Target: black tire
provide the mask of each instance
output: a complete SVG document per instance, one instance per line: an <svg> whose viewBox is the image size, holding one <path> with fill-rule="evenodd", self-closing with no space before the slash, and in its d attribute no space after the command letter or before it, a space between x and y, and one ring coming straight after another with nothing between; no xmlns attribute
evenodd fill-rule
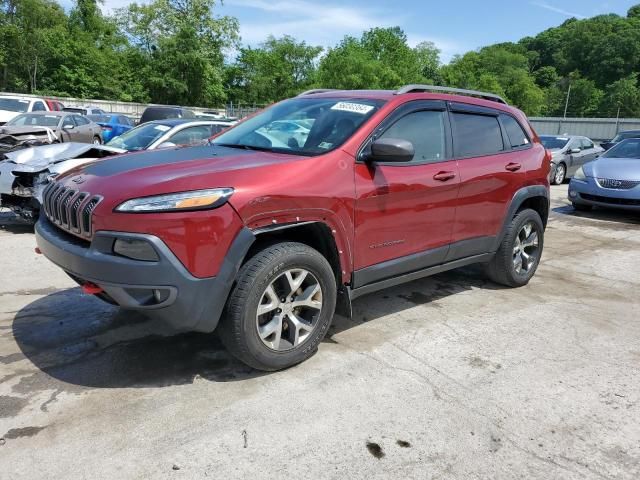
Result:
<svg viewBox="0 0 640 480"><path fill-rule="evenodd" d="M574 210L582 212L587 212L592 211L593 207L590 205L586 205L574 203L572 203Z"/></svg>
<svg viewBox="0 0 640 480"><path fill-rule="evenodd" d="M543 249L544 241L544 229L542 221L539 214L535 210L529 209L525 209L517 213L512 220L508 228L496 254L486 267L486 272L490 279L495 282L510 287L520 287L526 285L534 275L537 269ZM516 258L515 248L523 230L529 224L534 228L537 234L537 247L535 252L531 250L528 252L534 260L526 272L522 271L518 272L514 263Z"/></svg>
<svg viewBox="0 0 640 480"><path fill-rule="evenodd" d="M93 143L99 145L103 143L101 138L97 135L93 137Z"/></svg>
<svg viewBox="0 0 640 480"><path fill-rule="evenodd" d="M319 344L328 330L334 315L337 291L335 276L329 263L319 252L301 243L285 242L271 245L258 252L243 265L238 274L236 282L228 299L218 330L218 335L229 352L241 361L254 368L266 371L273 371L286 368L304 361L315 353ZM312 274L310 278L320 286L322 298L320 312L309 321L314 325L306 339L296 346L284 351L276 350L267 346L258 333L258 308L265 297L267 289L291 269L303 269ZM279 329L280 335L291 334L285 325L286 320L282 320L283 329ZM282 313L284 319L291 318Z"/></svg>
<svg viewBox="0 0 640 480"><path fill-rule="evenodd" d="M559 163L554 170L551 182L554 185L558 185L563 184L566 179L567 168L564 163Z"/></svg>

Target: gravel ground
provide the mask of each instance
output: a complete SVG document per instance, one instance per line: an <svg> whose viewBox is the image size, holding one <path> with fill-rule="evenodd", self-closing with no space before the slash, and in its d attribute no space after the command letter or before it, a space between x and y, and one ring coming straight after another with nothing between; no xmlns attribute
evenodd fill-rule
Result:
<svg viewBox="0 0 640 480"><path fill-rule="evenodd" d="M189 334L173 335L162 326L84 296L62 272L34 252L33 229L15 223L6 212L0 218L0 479L103 478L252 478L581 479L640 479L640 299L640 216L603 211L577 215L566 203L566 185L552 188L553 202L542 265L529 286L512 291L486 281L477 268L453 271L357 299L353 320L338 318L318 353L303 365L270 375L253 371L227 356L213 335Z"/></svg>

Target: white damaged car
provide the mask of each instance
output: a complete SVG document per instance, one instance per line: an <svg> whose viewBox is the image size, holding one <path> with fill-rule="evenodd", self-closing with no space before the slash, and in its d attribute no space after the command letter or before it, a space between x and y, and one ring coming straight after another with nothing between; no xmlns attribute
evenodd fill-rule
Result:
<svg viewBox="0 0 640 480"><path fill-rule="evenodd" d="M22 219L31 223L36 221L39 213L43 190L52 178L73 168L91 161L127 152L192 145L208 141L209 138L230 127L233 123L226 121L204 121L189 119L167 119L149 122L138 126L113 139L106 145L83 143L59 143L28 148L0 154L0 207L9 208Z"/></svg>
<svg viewBox="0 0 640 480"><path fill-rule="evenodd" d="M14 213L24 220L34 222L37 218L40 207L42 192L52 178L75 167L96 159L102 158L126 152L124 149L95 144L73 143L58 143L3 153L4 160L0 161L0 206L11 209Z"/></svg>

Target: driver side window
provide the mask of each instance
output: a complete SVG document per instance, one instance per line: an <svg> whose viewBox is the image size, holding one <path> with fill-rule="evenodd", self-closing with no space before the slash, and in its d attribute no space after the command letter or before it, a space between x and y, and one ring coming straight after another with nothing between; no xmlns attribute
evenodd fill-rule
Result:
<svg viewBox="0 0 640 480"><path fill-rule="evenodd" d="M446 156L445 143L446 139L445 128L445 111L417 111L409 114L399 119L378 138L389 138L406 140L412 143L416 153L410 163L436 163L445 160Z"/></svg>

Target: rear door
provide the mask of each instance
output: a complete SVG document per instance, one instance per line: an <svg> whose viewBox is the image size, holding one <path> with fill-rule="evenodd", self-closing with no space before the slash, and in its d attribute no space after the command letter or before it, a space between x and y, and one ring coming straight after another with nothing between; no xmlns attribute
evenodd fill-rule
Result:
<svg viewBox="0 0 640 480"><path fill-rule="evenodd" d="M74 130L75 141L87 143L91 143L93 141L93 137L94 133L90 125L90 121L84 117L79 115L74 115L73 118L76 127Z"/></svg>
<svg viewBox="0 0 640 480"><path fill-rule="evenodd" d="M355 245L359 245L354 254L354 287L360 286L411 271L417 270L441 263L445 258L451 238L459 180L457 162L452 157L449 123L445 103L440 101L419 101L406 103L386 118L364 145L355 168L356 203L355 214ZM380 138L390 138L408 140L413 144L415 151L412 161L404 163L364 161L372 141Z"/></svg>
<svg viewBox="0 0 640 480"><path fill-rule="evenodd" d="M452 236L452 244L448 254L447 261L489 252L493 247L495 239L502 227L508 206L516 191L526 183L526 157L531 149L531 141L515 118L500 111L488 108L465 104L450 103L455 156L458 161L460 176L460 187ZM511 131L511 135L507 135L507 128Z"/></svg>

